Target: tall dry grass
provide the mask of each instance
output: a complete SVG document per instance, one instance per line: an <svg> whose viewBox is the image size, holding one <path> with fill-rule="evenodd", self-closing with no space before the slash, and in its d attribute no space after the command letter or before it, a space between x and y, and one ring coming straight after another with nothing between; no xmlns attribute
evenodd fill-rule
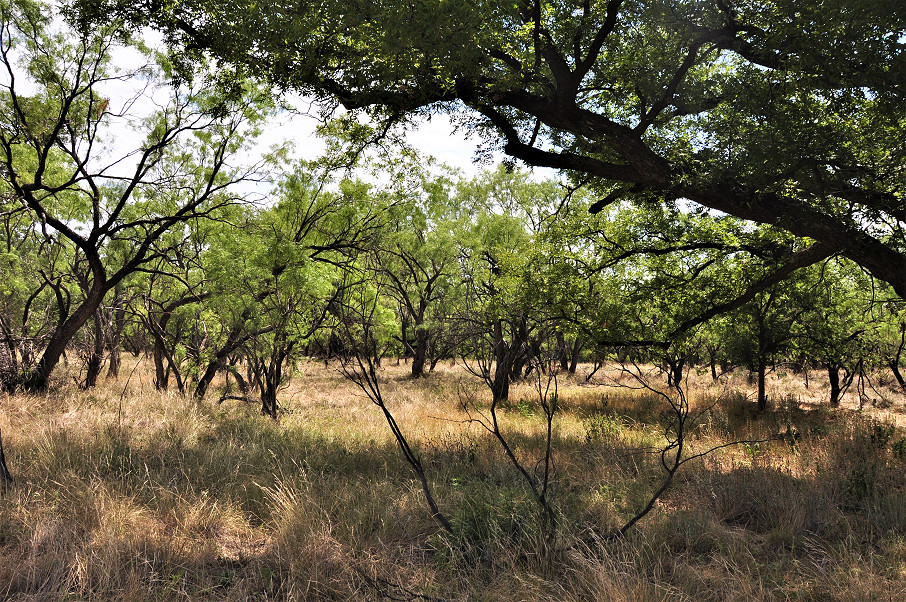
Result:
<svg viewBox="0 0 906 602"><path fill-rule="evenodd" d="M759 416L743 374L719 385L693 373L690 391L699 420L689 440L692 454L735 439L764 439L783 432L785 438L724 448L685 466L654 512L622 539L600 539L639 509L664 477L656 455L647 452L662 445L670 414L655 395L616 386L626 379L614 370L604 376L608 386L589 386L582 377L560 380L560 411L554 426L557 528L553 540L529 491L491 436L460 410L462 390L477 386L460 367L443 366L426 379L407 379L405 366L385 365L382 375L386 399L426 468L440 506L455 525L452 535L438 529L378 410L330 366L302 362L280 399L285 409L278 423L261 416L254 404L192 400L152 389L147 365L124 366L123 378L83 393L63 381L44 396L17 395L0 400L0 428L16 483L0 498L0 598L16 600L476 599L501 600L849 600L906 598L906 438L892 425L902 410L902 398L881 415L855 411L856 401L835 412L822 407L818 383L808 388L787 374L775 378L774 408ZM532 469L542 454L544 419L530 385L517 384L501 415L504 429L521 461Z"/></svg>

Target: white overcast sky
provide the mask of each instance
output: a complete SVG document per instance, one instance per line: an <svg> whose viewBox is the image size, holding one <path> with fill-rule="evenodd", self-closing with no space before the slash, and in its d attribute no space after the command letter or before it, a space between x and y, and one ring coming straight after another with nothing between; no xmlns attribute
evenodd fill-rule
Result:
<svg viewBox="0 0 906 602"><path fill-rule="evenodd" d="M476 137L468 138L464 132L455 130L448 115L435 115L429 120L425 119L420 126L406 133L408 142L420 152L434 157L437 161L458 169L468 177L503 160L503 154L494 155L492 165L477 165L474 160L480 142ZM256 146L262 153L288 140L292 143L295 156L301 159L314 159L320 156L326 144L315 133L318 122L317 117L300 114L307 109L314 115L318 111L300 98L292 103L300 113L283 113L277 116L268 124ZM122 122L111 124L110 130L114 156L120 156L141 147L142 137L138 132L131 132ZM101 91L110 96L111 110L118 110L141 89L141 83L136 81L110 82ZM127 70L137 68L148 60L133 49L124 48L117 51L117 63ZM133 112L148 115L154 108L154 102L149 97L138 101L133 107ZM555 177L556 171L545 169L535 169L536 178ZM160 46L160 36L146 31L146 38L151 46ZM166 93L155 94L158 102L166 101Z"/></svg>
<svg viewBox="0 0 906 602"><path fill-rule="evenodd" d="M455 131L448 115L435 115L430 121L424 120L418 128L408 132L406 137L408 142L422 153L432 156L440 162L459 169L467 176L476 174L482 167L475 164L474 160L479 142L476 138L468 139L464 133ZM283 114L274 119L265 130L259 141L259 145L265 149L288 140L292 142L299 158L315 159L324 151L324 142L314 133L318 122L315 117L296 114ZM499 156L496 161L502 160L504 156Z"/></svg>

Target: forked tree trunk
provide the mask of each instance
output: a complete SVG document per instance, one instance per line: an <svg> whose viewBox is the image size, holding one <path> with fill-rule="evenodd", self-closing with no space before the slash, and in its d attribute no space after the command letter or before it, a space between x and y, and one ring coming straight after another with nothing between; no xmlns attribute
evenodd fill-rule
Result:
<svg viewBox="0 0 906 602"><path fill-rule="evenodd" d="M54 369L63 355L67 346L76 334L91 318L100 306L106 291L101 285L96 285L89 290L85 300L76 310L73 314L66 318L52 334L38 363L24 378L22 385L25 390L31 392L46 390L48 386L50 377Z"/></svg>
<svg viewBox="0 0 906 602"><path fill-rule="evenodd" d="M665 362L668 368L668 387L673 388L678 388L682 382L684 368L687 357L685 355L674 359L669 357L665 357Z"/></svg>

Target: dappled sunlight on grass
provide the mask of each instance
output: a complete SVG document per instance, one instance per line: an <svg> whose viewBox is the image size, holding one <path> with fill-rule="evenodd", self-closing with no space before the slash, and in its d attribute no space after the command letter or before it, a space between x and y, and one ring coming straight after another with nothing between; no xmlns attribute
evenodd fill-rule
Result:
<svg viewBox="0 0 906 602"><path fill-rule="evenodd" d="M453 534L440 531L378 408L324 362L302 363L279 398L284 411L278 422L262 416L256 403L201 401L151 389L144 365L130 377L83 393L64 384L44 395L2 398L0 427L15 483L0 499L0 595L28 599L291 599L463 598L564 600L761 599L789 596L804 600L898 598L906 591L906 504L902 476L906 463L905 433L863 411L823 409L779 393L769 411L758 415L744 382L693 381L690 398L696 424L689 430L687 455L740 439L753 442L725 447L684 466L653 512L622 539L601 540L639 510L664 478L658 453L672 425L669 409L657 394L623 387L589 384L582 375L559 379L559 412L553 424L554 499L557 527L553 537L525 483L492 436L461 408L463 390L471 391L475 411L486 411L490 398L461 367L446 365L421 380L406 377L407 366L385 361L383 388L387 402L423 463L440 506L455 528ZM544 453L544 414L531 384L518 383L498 410L502 429L521 463L536 472Z"/></svg>

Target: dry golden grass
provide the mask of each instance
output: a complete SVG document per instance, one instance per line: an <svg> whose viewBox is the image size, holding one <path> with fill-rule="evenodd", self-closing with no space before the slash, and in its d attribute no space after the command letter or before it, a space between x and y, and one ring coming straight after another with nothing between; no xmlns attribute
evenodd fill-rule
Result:
<svg viewBox="0 0 906 602"><path fill-rule="evenodd" d="M486 395L460 366L442 365L426 379L407 379L407 366L387 361L382 373L384 396L424 464L440 506L456 527L452 535L439 530L378 409L324 362L304 362L280 397L284 412L277 423L261 416L253 403L196 401L153 389L148 366L127 363L120 378L83 393L62 380L48 395L0 397L0 429L15 483L0 498L0 598L15 600L477 599L488 600L894 600L906 598L906 438L888 426L902 418L904 399L888 388L873 406L851 395L837 412L823 407L826 388L815 373L807 390L801 377L774 374L771 411L757 416L745 375L734 375L715 385L707 375L693 373L689 390L699 420L689 441L693 453L730 440L766 438L794 427L800 438L728 447L686 465L655 510L623 539L598 540L590 534L614 530L643 505L662 477L656 456L638 450L661 445L670 414L654 394L613 386L633 380L613 369L596 375L599 386L588 385L583 376L560 379L560 412L554 425L558 530L552 541L527 488L493 439L459 407L464 390ZM532 470L542 451L543 416L531 383L518 383L500 414L503 426L521 460Z"/></svg>

